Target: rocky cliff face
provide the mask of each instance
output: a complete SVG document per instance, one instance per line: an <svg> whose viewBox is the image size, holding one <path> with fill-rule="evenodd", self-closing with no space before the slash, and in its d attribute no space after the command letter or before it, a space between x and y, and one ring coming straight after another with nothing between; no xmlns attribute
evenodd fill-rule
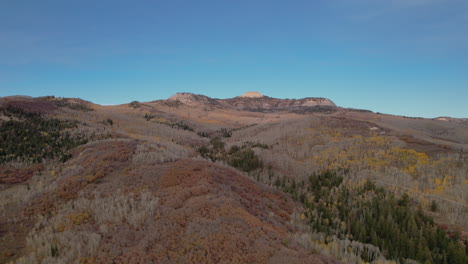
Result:
<svg viewBox="0 0 468 264"><path fill-rule="evenodd" d="M336 106L331 100L323 98L314 98L292 99L280 99L264 96L262 97L251 98L245 97L239 97L228 99L222 100L221 104L239 109L239 110L262 111L291 111L306 108L320 106L325 106L334 107Z"/></svg>
<svg viewBox="0 0 468 264"><path fill-rule="evenodd" d="M261 93L257 92L247 92L245 93L239 97L248 98L259 98L264 97Z"/></svg>
<svg viewBox="0 0 468 264"><path fill-rule="evenodd" d="M174 101L178 101L187 105L194 106L209 105L214 106L218 106L243 110L259 112L265 111L269 112L282 111L300 111L315 107L320 107L333 108L337 106L330 100L325 98L319 98L309 97L301 99L279 99L265 96L257 92L247 92L238 97L226 99L213 99L207 96L188 93L179 93L172 96L167 100Z"/></svg>

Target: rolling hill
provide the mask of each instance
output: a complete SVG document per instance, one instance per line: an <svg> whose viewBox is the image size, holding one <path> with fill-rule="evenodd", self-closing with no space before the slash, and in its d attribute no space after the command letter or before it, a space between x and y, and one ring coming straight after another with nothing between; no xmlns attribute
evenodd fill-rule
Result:
<svg viewBox="0 0 468 264"><path fill-rule="evenodd" d="M104 106L76 98L38 97L0 97L0 263L327 263L414 263L463 263L467 262L468 199L468 120L444 117L431 119L396 116L340 107L326 98L279 99L250 92L235 98L221 99L187 93L178 93L168 99L111 106Z"/></svg>

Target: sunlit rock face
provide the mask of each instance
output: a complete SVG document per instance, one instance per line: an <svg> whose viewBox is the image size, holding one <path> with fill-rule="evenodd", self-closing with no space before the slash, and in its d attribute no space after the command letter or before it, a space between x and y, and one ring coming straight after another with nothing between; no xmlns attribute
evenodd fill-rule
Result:
<svg viewBox="0 0 468 264"><path fill-rule="evenodd" d="M252 92L247 92L240 96L240 97L249 98L259 98L264 97L261 93L254 91Z"/></svg>

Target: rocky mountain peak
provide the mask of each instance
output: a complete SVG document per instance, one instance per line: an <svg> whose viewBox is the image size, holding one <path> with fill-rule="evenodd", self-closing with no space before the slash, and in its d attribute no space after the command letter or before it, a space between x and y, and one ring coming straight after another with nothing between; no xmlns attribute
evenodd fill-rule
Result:
<svg viewBox="0 0 468 264"><path fill-rule="evenodd" d="M246 92L242 95L238 97L245 98L260 98L265 96L260 93L256 91L252 91L250 92Z"/></svg>

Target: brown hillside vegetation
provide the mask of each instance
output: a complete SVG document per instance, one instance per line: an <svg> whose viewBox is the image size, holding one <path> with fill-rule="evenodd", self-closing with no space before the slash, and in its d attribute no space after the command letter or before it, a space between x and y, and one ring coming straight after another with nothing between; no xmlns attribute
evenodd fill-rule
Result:
<svg viewBox="0 0 468 264"><path fill-rule="evenodd" d="M468 222L468 123L455 119L427 119L400 117L337 107L330 100L322 98L277 99L259 95L222 99L184 93L175 95L168 100L137 102L115 106L102 106L78 99L14 97L0 98L0 211L0 263L395 263L399 260L435 263L464 263ZM390 243L393 234L398 234L399 243Z"/></svg>

